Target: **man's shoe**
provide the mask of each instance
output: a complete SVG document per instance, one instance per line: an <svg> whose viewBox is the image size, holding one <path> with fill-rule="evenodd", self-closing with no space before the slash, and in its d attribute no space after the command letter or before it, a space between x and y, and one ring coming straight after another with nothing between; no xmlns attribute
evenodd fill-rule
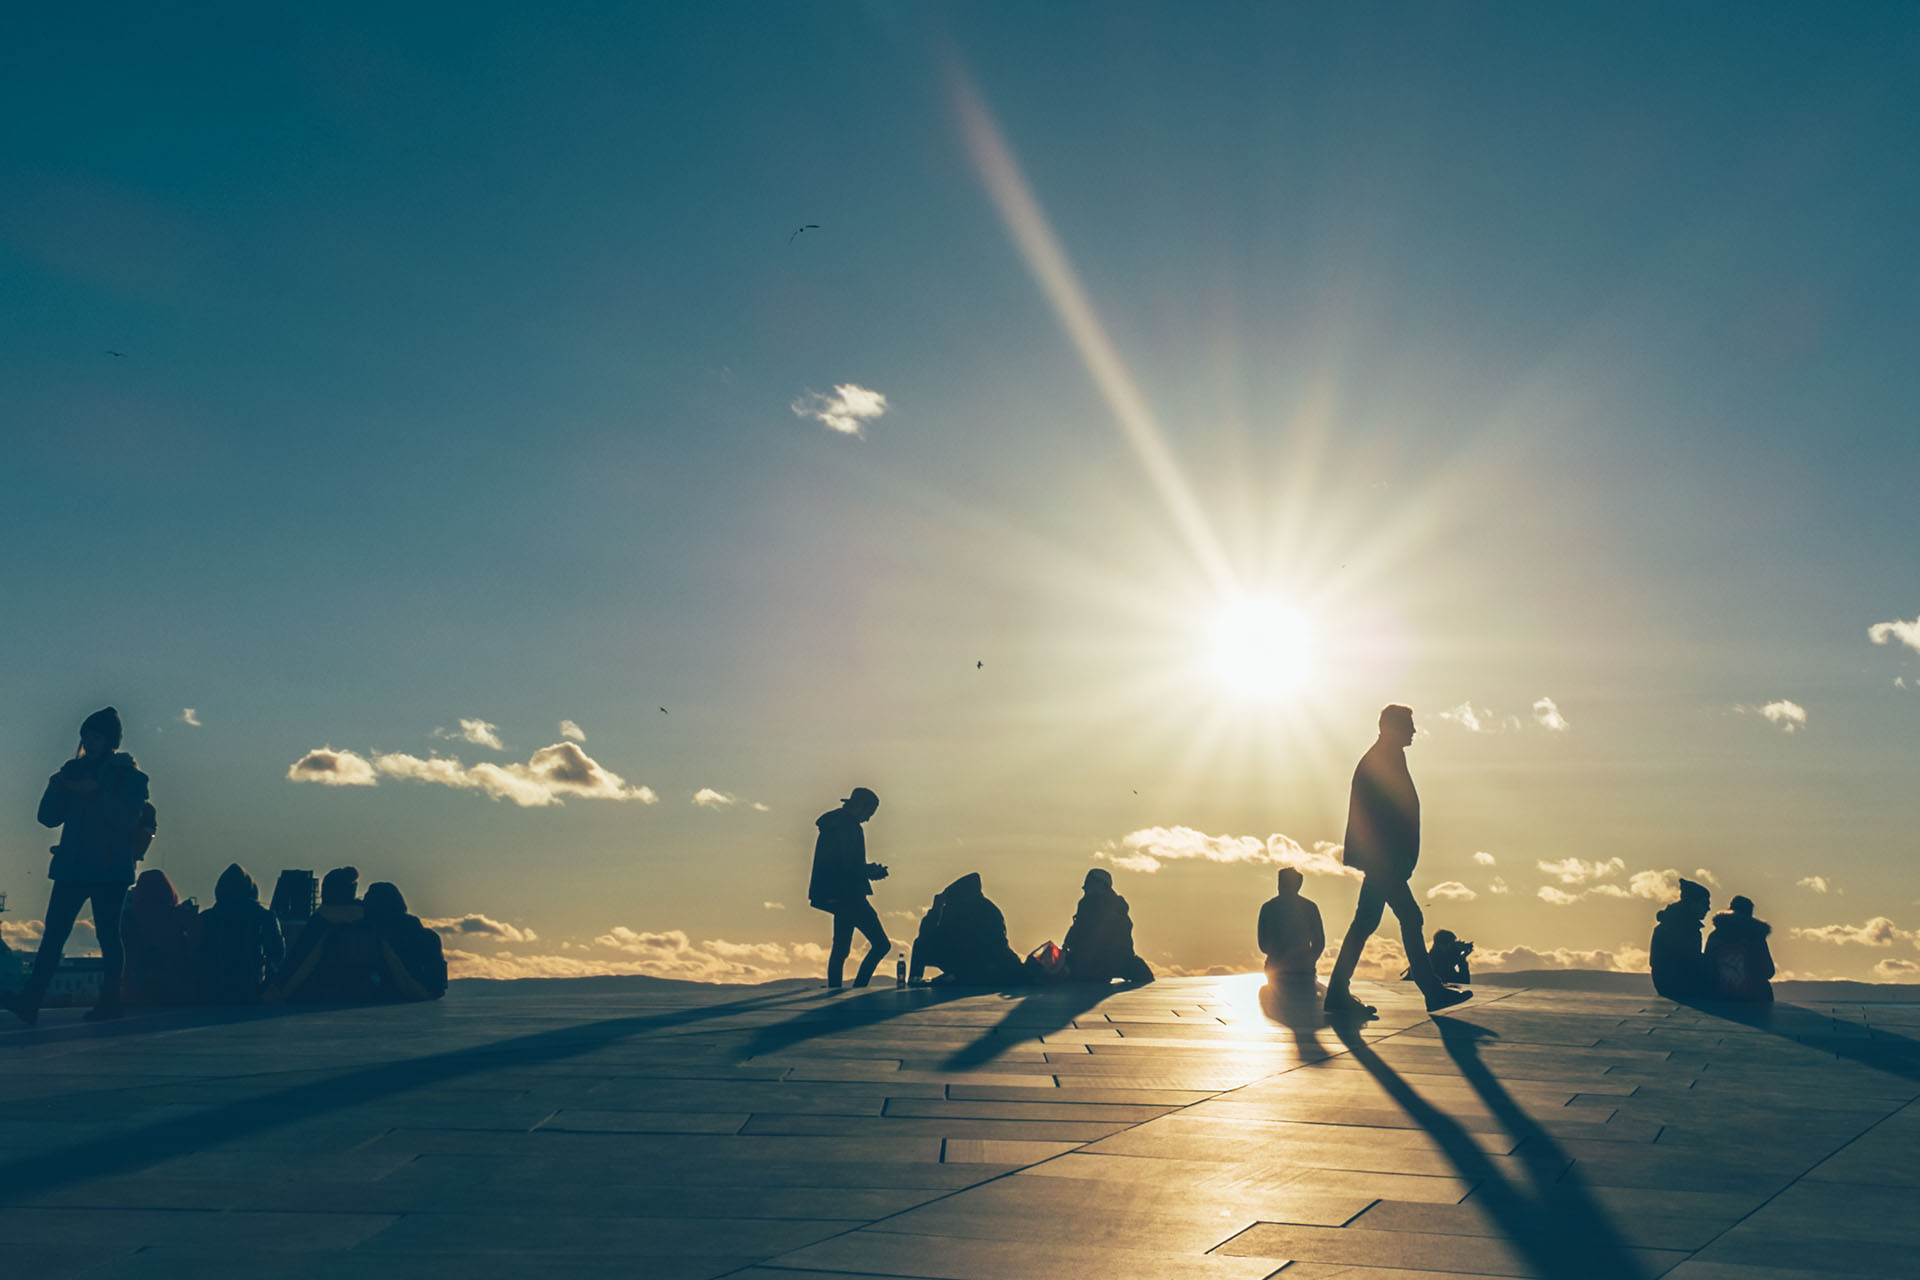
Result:
<svg viewBox="0 0 1920 1280"><path fill-rule="evenodd" d="M1426 1008L1429 1013L1436 1012L1466 1002L1472 998L1472 991L1442 987L1437 991L1428 995L1426 1001Z"/></svg>
<svg viewBox="0 0 1920 1280"><path fill-rule="evenodd" d="M117 1002L109 1003L103 1002L92 1007L83 1016L83 1020L89 1022L96 1022L117 1019L124 1016L125 1011L124 1006Z"/></svg>
<svg viewBox="0 0 1920 1280"><path fill-rule="evenodd" d="M8 994L0 1002L27 1026L36 1026L39 1010L37 1005L28 1003L25 997L25 992Z"/></svg>
<svg viewBox="0 0 1920 1280"><path fill-rule="evenodd" d="M1348 1020L1361 1020L1372 1019L1378 1015L1375 1007L1362 1002L1348 993L1344 992L1336 995L1329 993L1323 1005L1324 1012L1331 1017Z"/></svg>

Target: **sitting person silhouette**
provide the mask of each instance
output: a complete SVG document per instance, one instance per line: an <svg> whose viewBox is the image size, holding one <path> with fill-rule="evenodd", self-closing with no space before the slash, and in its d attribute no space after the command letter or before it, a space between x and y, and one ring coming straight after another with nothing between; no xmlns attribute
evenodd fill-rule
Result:
<svg viewBox="0 0 1920 1280"><path fill-rule="evenodd" d="M984 895L979 873L970 873L959 878L934 898L933 904L922 919L911 953L908 982L917 985L923 981L924 969L930 965L942 971L936 982L997 987L1016 984L1022 975L1021 960L1009 946L1004 918L998 907Z"/></svg>
<svg viewBox="0 0 1920 1280"><path fill-rule="evenodd" d="M126 961L120 984L120 998L127 1005L166 1005L192 1002L197 996L198 909L193 903L182 903L165 872L155 868L140 873L124 907L121 928Z"/></svg>
<svg viewBox="0 0 1920 1280"><path fill-rule="evenodd" d="M1459 940L1451 930L1435 930L1429 954L1429 960L1436 977L1444 984L1470 984L1472 980L1468 958L1474 948L1473 942Z"/></svg>
<svg viewBox="0 0 1920 1280"><path fill-rule="evenodd" d="M1064 943L1065 964L1069 981L1106 984L1117 978L1136 984L1153 981L1151 969L1134 953L1130 915L1127 901L1114 890L1110 872L1100 867L1088 871L1083 883L1083 892Z"/></svg>
<svg viewBox="0 0 1920 1280"><path fill-rule="evenodd" d="M357 869L351 866L333 869L322 878L320 906L300 932L264 997L268 1002L337 1003L361 1003L381 998L381 949L378 937L366 921L364 908L357 898Z"/></svg>
<svg viewBox="0 0 1920 1280"><path fill-rule="evenodd" d="M200 915L200 977L202 998L216 1004L251 1004L259 1001L265 980L284 959L285 948L281 928L275 915L260 903L258 885L239 863L230 864L216 881L214 905Z"/></svg>
<svg viewBox="0 0 1920 1280"><path fill-rule="evenodd" d="M1754 904L1746 896L1736 896L1730 900L1730 910L1715 916L1713 929L1705 944L1704 959L1714 981L1714 991L1720 999L1753 1002L1770 1002L1774 999L1770 980L1776 971L1767 939L1772 927L1754 917Z"/></svg>
<svg viewBox="0 0 1920 1280"><path fill-rule="evenodd" d="M871 902L871 881L886 878L889 868L867 860L863 824L873 816L879 805L877 794L865 787L855 787L839 808L825 813L816 820L818 831L809 887L809 905L833 916L832 942L828 958L827 988L841 990L843 971L856 929L867 938L871 949L858 967L853 986L865 988L892 945Z"/></svg>
<svg viewBox="0 0 1920 1280"><path fill-rule="evenodd" d="M1710 892L1702 885L1683 878L1679 880L1679 898L1658 911L1649 949L1651 976L1657 992L1665 998L1676 1000L1711 998L1716 994L1717 983L1703 956L1701 934L1705 918L1710 908Z"/></svg>
<svg viewBox="0 0 1920 1280"><path fill-rule="evenodd" d="M1301 895L1304 879L1302 873L1294 867L1283 867L1277 873L1278 893L1260 907L1257 929L1258 945L1265 958L1265 969L1269 982L1276 985L1283 979L1312 981L1318 961L1325 948L1325 934L1317 904Z"/></svg>
<svg viewBox="0 0 1920 1280"><path fill-rule="evenodd" d="M366 921L381 941L383 965L379 972L385 998L399 1000L424 1000L442 998L448 985L447 968L440 936L409 912L401 891L389 882L377 882L369 886L362 901Z"/></svg>

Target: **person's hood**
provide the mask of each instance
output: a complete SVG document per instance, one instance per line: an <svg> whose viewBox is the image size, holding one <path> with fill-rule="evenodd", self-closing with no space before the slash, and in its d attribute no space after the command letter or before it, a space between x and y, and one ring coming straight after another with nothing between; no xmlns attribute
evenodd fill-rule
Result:
<svg viewBox="0 0 1920 1280"><path fill-rule="evenodd" d="M359 902L348 904L324 904L317 909L315 917L336 925L356 923L364 919L364 910Z"/></svg>
<svg viewBox="0 0 1920 1280"><path fill-rule="evenodd" d="M1083 891L1090 893L1103 893L1110 894L1114 892L1111 873L1105 869L1096 867L1088 871L1083 881Z"/></svg>
<svg viewBox="0 0 1920 1280"><path fill-rule="evenodd" d="M259 903L259 890L257 884L246 870L237 863L231 863L221 874L216 883L215 892L216 905L242 905Z"/></svg>
<svg viewBox="0 0 1920 1280"><path fill-rule="evenodd" d="M978 898L983 896L982 880L979 873L968 873L950 884L943 892L943 896L949 898Z"/></svg>
<svg viewBox="0 0 1920 1280"><path fill-rule="evenodd" d="M407 915L407 905L400 890L391 882L376 882L369 886L362 898L362 905L369 918L398 919Z"/></svg>
<svg viewBox="0 0 1920 1280"><path fill-rule="evenodd" d="M1743 916L1730 911L1717 914L1714 918L1714 932L1738 938L1765 938L1771 933L1771 926L1767 923L1750 916Z"/></svg>
<svg viewBox="0 0 1920 1280"><path fill-rule="evenodd" d="M1656 913L1656 918L1660 923L1699 930L1702 926L1702 921L1695 906L1690 902L1674 902L1663 907Z"/></svg>
<svg viewBox="0 0 1920 1280"><path fill-rule="evenodd" d="M163 870L152 868L140 873L131 892L131 906L136 911L171 910L179 905L178 894Z"/></svg>

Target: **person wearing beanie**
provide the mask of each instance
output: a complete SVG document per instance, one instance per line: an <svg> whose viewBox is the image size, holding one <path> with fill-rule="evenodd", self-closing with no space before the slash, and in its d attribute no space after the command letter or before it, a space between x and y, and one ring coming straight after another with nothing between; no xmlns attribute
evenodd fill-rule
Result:
<svg viewBox="0 0 1920 1280"><path fill-rule="evenodd" d="M1128 902L1114 890L1111 873L1103 868L1090 869L1083 881L1083 892L1063 945L1068 980L1105 985L1117 978L1140 985L1154 980L1151 970L1134 951L1132 924Z"/></svg>
<svg viewBox="0 0 1920 1280"><path fill-rule="evenodd" d="M37 955L25 988L0 1001L27 1025L34 1024L82 905L90 904L103 962L102 991L87 1020L117 1017L121 1012L120 985L125 960L120 924L126 892L158 826L149 796L149 780L131 756L119 750L123 734L119 712L109 706L88 716L81 726L79 749L50 779L38 807L38 820L44 827L61 829L60 842L53 847L49 876L53 883Z"/></svg>
<svg viewBox="0 0 1920 1280"><path fill-rule="evenodd" d="M868 939L871 948L856 972L854 988L865 988L892 945L871 902L871 882L888 876L887 866L867 861L862 824L873 816L879 805L877 794L865 787L855 787L838 809L829 811L816 820L818 831L809 888L809 905L833 916L832 942L828 960L827 988L836 991L842 988L844 966L856 929Z"/></svg>
<svg viewBox="0 0 1920 1280"><path fill-rule="evenodd" d="M1301 895L1305 877L1296 867L1281 867L1277 873L1277 894L1262 905L1258 918L1257 937L1269 983L1277 984L1282 980L1313 981L1318 961L1325 948L1324 928L1317 904Z"/></svg>
<svg viewBox="0 0 1920 1280"><path fill-rule="evenodd" d="M233 862L216 881L214 905L200 915L202 980L205 997L215 1004L251 1004L259 1001L264 981L282 962L286 946L277 916L260 902L258 885L241 865Z"/></svg>

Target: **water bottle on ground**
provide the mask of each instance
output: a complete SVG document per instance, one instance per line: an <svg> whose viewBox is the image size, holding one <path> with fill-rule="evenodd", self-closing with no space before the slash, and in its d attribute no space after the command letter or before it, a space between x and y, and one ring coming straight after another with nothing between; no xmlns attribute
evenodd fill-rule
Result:
<svg viewBox="0 0 1920 1280"><path fill-rule="evenodd" d="M896 960L896 989L905 988L907 984L907 961L903 952Z"/></svg>

